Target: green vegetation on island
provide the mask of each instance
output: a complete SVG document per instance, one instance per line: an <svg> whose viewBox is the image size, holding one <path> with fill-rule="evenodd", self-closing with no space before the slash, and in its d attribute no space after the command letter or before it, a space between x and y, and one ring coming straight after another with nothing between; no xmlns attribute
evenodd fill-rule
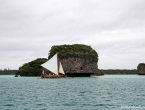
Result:
<svg viewBox="0 0 145 110"><path fill-rule="evenodd" d="M104 75L104 71L99 69L98 70L97 76L98 75L99 76Z"/></svg>
<svg viewBox="0 0 145 110"><path fill-rule="evenodd" d="M37 59L30 62L24 64L23 66L19 67L19 69L16 73L16 75L25 76L40 76L42 72L43 69L44 71L44 68L40 65L47 61L47 59L45 58L37 58Z"/></svg>
<svg viewBox="0 0 145 110"><path fill-rule="evenodd" d="M74 54L72 55L79 54L90 54L94 56L94 57L98 59L98 55L96 51L95 50L91 48L92 47L87 45L81 44L75 44L69 45L63 44L65 45L56 45L52 46L50 52L49 50L50 58L55 54L57 53L61 58L61 56L64 57L69 55L70 54Z"/></svg>
<svg viewBox="0 0 145 110"><path fill-rule="evenodd" d="M103 70L104 74L137 74L137 70L135 69L130 70L124 69L106 69L108 70Z"/></svg>
<svg viewBox="0 0 145 110"><path fill-rule="evenodd" d="M3 69L5 70L0 70L0 75L15 75L15 73L19 70L11 70Z"/></svg>

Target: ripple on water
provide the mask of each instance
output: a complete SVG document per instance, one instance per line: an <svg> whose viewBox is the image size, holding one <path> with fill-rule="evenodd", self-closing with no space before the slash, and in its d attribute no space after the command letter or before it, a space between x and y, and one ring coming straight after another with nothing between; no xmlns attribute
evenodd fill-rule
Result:
<svg viewBox="0 0 145 110"><path fill-rule="evenodd" d="M13 109L16 110L34 110L38 109L43 110L94 110L119 110L121 109L121 105L144 105L145 96L144 93L145 89L144 87L145 79L144 77L132 76L114 76L108 75L110 76L106 76L97 78L83 78L49 79L44 79L46 80L35 78L36 77L31 78L21 77L16 78L12 77L0 77L0 98L0 109L5 110Z"/></svg>

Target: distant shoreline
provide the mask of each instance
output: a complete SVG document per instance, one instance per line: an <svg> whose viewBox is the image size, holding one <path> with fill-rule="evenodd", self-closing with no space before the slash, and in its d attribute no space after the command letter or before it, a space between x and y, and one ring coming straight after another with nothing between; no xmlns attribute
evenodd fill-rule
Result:
<svg viewBox="0 0 145 110"><path fill-rule="evenodd" d="M101 69L103 71L104 75L133 75L138 74L136 69L128 70L130 69L126 70L128 69L103 69L105 70ZM0 75L15 75L15 73L19 70L1 70L0 73Z"/></svg>
<svg viewBox="0 0 145 110"><path fill-rule="evenodd" d="M1 70L0 73L0 75L15 75L15 73L19 70Z"/></svg>

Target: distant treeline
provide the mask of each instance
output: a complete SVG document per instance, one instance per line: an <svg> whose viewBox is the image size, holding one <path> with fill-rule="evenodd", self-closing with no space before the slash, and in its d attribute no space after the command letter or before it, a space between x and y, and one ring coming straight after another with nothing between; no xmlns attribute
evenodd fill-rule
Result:
<svg viewBox="0 0 145 110"><path fill-rule="evenodd" d="M124 69L122 70L118 69L110 69L106 70L102 70L104 74L137 74L137 70L136 69L130 70Z"/></svg>
<svg viewBox="0 0 145 110"><path fill-rule="evenodd" d="M0 75L15 75L15 73L19 70L0 70Z"/></svg>
<svg viewBox="0 0 145 110"><path fill-rule="evenodd" d="M127 69L122 70L118 69L111 69L105 70L101 69L101 72L104 74L137 74L137 70L136 69L130 70L125 70ZM15 73L19 72L17 71L19 70L0 70L0 75L15 75Z"/></svg>

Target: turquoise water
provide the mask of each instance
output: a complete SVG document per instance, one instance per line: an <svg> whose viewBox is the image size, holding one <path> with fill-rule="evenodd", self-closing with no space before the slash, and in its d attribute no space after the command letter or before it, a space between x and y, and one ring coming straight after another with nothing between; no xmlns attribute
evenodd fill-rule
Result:
<svg viewBox="0 0 145 110"><path fill-rule="evenodd" d="M46 79L42 79L35 77L15 77L11 75L9 76L1 75L0 78L0 110L133 110L136 106L135 110L145 110L145 76L131 75L109 75L101 76L97 78L91 78L87 77L83 78L78 78Z"/></svg>

